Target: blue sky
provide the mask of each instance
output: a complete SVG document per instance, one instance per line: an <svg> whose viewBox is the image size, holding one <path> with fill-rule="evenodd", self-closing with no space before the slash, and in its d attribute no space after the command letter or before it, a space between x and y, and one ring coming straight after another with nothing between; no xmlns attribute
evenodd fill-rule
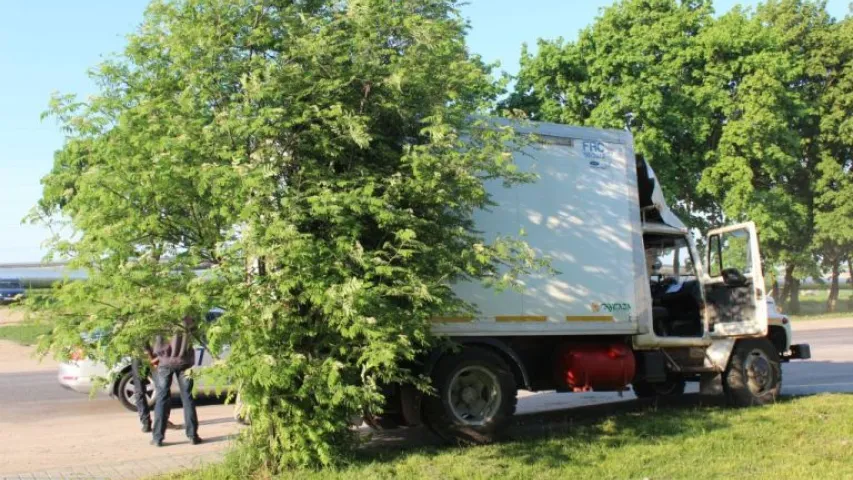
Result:
<svg viewBox="0 0 853 480"><path fill-rule="evenodd" d="M109 54L122 50L125 34L134 30L140 21L147 0L32 0L28 2L4 0L0 20L0 263L39 261L45 253L40 246L49 234L43 227L21 225L21 220L40 197L40 179L51 169L53 152L61 146L63 138L53 120L40 121L40 115L45 109L51 92L76 93L84 97L97 91L85 72ZM593 21L600 8L611 4L613 0L470 0L464 11L473 26L468 38L470 48L488 61L500 60L503 70L517 72L520 49L523 42L534 44L537 38L575 38L578 31ZM848 0L828 0L830 13L840 18L846 14ZM754 5L756 0L719 0L714 3L718 12L727 11L733 4Z"/></svg>

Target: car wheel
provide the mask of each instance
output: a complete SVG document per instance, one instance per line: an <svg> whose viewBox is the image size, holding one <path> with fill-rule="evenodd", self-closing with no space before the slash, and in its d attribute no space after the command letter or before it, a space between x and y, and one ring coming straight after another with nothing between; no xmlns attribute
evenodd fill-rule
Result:
<svg viewBox="0 0 853 480"><path fill-rule="evenodd" d="M771 342L765 339L752 339L737 342L734 349L727 369L723 378L723 386L727 401L732 406L743 406L762 405L774 402L779 394L781 387L782 376L781 365L776 349Z"/></svg>
<svg viewBox="0 0 853 480"><path fill-rule="evenodd" d="M446 355L437 364L432 374L433 386L437 393L424 398L424 419L427 426L439 436L450 443L471 444L486 444L497 440L515 411L517 399L517 388L514 377L505 361L493 352L475 347L468 347L460 352Z"/></svg>
<svg viewBox="0 0 853 480"><path fill-rule="evenodd" d="M116 395L123 407L136 413L137 409L135 401L136 389L133 380L132 371L128 370L121 374L116 390ZM146 401L151 409L154 405L154 386L153 382L149 377L142 379L142 386L145 391Z"/></svg>

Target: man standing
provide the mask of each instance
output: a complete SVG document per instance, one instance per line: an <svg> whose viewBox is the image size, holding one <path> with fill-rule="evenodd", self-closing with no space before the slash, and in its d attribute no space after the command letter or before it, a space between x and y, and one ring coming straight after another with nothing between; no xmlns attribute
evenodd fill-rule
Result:
<svg viewBox="0 0 853 480"><path fill-rule="evenodd" d="M173 375L177 379L183 406L185 431L186 435L194 445L201 443L202 439L197 434L198 423L196 411L192 394L193 380L186 376L186 372L194 363L194 352L191 331L193 327L193 321L187 316L184 320L184 328L167 342L160 336L156 337L153 348L147 347L149 355L155 357L154 363L155 401L155 415L152 445L162 447L171 408L170 401L170 391Z"/></svg>
<svg viewBox="0 0 853 480"><path fill-rule="evenodd" d="M144 382L147 377L149 368L156 368L157 362L156 357L149 355L146 361L136 356L132 359L131 364L132 381L134 386L135 392L134 398L143 433L148 433L152 432L152 423L150 417L150 411ZM179 428L170 421L167 421L166 428L171 429Z"/></svg>

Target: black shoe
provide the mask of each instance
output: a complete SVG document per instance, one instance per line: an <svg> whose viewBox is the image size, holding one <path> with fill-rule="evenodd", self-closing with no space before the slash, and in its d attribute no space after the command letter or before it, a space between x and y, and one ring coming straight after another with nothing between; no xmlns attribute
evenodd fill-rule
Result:
<svg viewBox="0 0 853 480"><path fill-rule="evenodd" d="M142 425L141 431L144 433L148 433L152 432L152 427L150 422L147 423Z"/></svg>
<svg viewBox="0 0 853 480"><path fill-rule="evenodd" d="M190 439L190 440L193 445L197 445L202 443L203 441L203 439L197 435L191 438Z"/></svg>
<svg viewBox="0 0 853 480"><path fill-rule="evenodd" d="M163 441L161 440L153 440L149 443L153 446L159 447L163 447Z"/></svg>

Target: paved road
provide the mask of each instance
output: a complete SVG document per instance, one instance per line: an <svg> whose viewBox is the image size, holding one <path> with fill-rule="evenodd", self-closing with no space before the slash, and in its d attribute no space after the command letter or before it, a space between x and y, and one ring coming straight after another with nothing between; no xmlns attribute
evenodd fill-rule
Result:
<svg viewBox="0 0 853 480"><path fill-rule="evenodd" d="M62 389L57 383L54 369L39 367L29 371L12 372L0 368L0 480L6 475L26 472L78 468L83 478L103 471L103 478L118 478L118 471L124 479L154 473L144 468L157 458L170 458L174 467L188 466L218 456L237 427L231 418L231 407L212 403L199 407L200 433L211 441L196 448L185 442L182 432L167 432L167 441L174 442L169 448L158 449L148 446L148 436L138 433L138 423L133 415L122 408L117 401L103 396L90 399L83 395ZM784 384L783 393L796 395L826 392L853 392L853 322L835 323L844 327L838 328L827 322L796 325L795 342L811 344L813 359L807 362L792 362L783 366ZM563 394L522 392L517 413L526 414L632 399L633 395L627 392L623 397L610 393ZM179 411L174 411L175 418L181 419Z"/></svg>

